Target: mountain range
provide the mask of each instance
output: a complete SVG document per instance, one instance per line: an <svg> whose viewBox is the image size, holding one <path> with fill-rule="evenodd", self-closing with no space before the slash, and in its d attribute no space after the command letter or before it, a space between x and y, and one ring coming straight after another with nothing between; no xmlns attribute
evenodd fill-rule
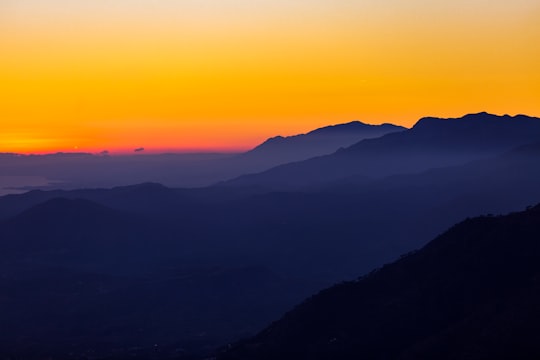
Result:
<svg viewBox="0 0 540 360"><path fill-rule="evenodd" d="M317 129L304 134L286 137L279 136L271 138L267 140L253 149L241 155L240 158L245 160L249 159L256 162L264 164L264 167L269 167L287 163L305 160L314 157L330 154L342 148L348 147L364 139L375 138L388 134L406 130L406 128L390 124L372 125L363 123L358 121L353 122L329 126Z"/></svg>
<svg viewBox="0 0 540 360"><path fill-rule="evenodd" d="M0 195L38 188L72 189L117 186L148 182L157 182L173 187L197 187L206 186L245 174L266 170L274 166L293 161L304 160L311 157L331 153L342 147L348 146L363 139L376 137L389 133L405 130L405 128L389 124L377 125L369 125L357 121L349 123L320 128L305 134L287 137L275 137L247 152L236 154L149 154L139 153L128 156L111 156L107 153L94 155L86 153L64 153L41 155L0 154L0 174L17 174L15 179L11 176L0 176Z"/></svg>
<svg viewBox="0 0 540 360"><path fill-rule="evenodd" d="M227 186L263 186L274 190L303 189L307 187L316 187L346 178L371 179L397 174L420 172L432 168L456 165L499 154L521 145L537 142L540 137L540 119L521 115L513 117L507 115L500 116L484 113L477 113L454 119L422 118L410 130L393 133L377 138L363 140L349 147L328 155L314 158L299 162L281 165L258 174L246 175L223 183Z"/></svg>
<svg viewBox="0 0 540 360"><path fill-rule="evenodd" d="M490 213L495 215L523 209L540 200L540 143L537 131L539 119L521 116L502 117L481 113L458 119L422 119L414 128L363 141L332 154L277 167L269 171L204 188L172 188L153 183L106 188L42 191L0 197L0 284L7 294L0 297L0 322L6 335L1 345L0 357L53 358L124 358L128 356L188 359L210 353L215 346L253 334L312 293L337 282L353 279L422 246L461 219ZM290 183L267 181L268 175L285 169L292 169ZM295 169L304 166L312 169L312 178ZM344 160L336 173L326 165Z"/></svg>

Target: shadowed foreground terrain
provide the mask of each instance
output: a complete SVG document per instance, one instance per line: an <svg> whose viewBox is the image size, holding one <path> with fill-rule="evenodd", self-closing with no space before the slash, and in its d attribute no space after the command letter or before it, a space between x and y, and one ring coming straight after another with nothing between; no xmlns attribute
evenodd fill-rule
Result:
<svg viewBox="0 0 540 360"><path fill-rule="evenodd" d="M523 212L495 217L485 216L467 220L453 227L420 250L355 281L334 286L307 300L256 336L240 343L220 356L220 360L308 359L540 359L540 205Z"/></svg>

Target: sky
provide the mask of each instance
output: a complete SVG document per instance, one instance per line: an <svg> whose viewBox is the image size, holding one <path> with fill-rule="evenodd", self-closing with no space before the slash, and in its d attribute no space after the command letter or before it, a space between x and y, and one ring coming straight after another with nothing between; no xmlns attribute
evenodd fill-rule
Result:
<svg viewBox="0 0 540 360"><path fill-rule="evenodd" d="M485 111L500 114L527 114L540 117L540 0L327 0L0 0L0 152L110 151L123 152L143 147L149 151L236 151L253 147L270 136L301 133L321 126L358 120L374 124L389 122L411 127L422 116L456 117L467 113Z"/></svg>

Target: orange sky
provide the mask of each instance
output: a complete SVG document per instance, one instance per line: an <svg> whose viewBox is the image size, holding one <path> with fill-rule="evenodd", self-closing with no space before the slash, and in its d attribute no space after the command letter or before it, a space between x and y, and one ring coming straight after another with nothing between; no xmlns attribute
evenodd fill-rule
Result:
<svg viewBox="0 0 540 360"><path fill-rule="evenodd" d="M151 150L234 150L252 147L269 136L294 134L329 124L359 120L371 123L390 122L410 126L420 117L428 115L447 117L482 111L540 116L540 2L533 0L494 1L480 0L431 1L425 0L376 0L288 0L267 1L261 0L93 0L5 0L0 3L0 152L99 151L130 151L138 146Z"/></svg>

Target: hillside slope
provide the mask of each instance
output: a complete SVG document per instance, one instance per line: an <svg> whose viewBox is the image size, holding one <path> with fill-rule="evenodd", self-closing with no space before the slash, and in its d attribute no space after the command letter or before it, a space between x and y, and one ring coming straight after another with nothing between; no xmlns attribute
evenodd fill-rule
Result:
<svg viewBox="0 0 540 360"><path fill-rule="evenodd" d="M540 354L540 205L523 212L497 217L480 217L467 220L453 227L420 250L353 282L344 283L323 291L300 305L255 337L240 343L219 356L221 360L264 359L509 359L538 359Z"/></svg>

